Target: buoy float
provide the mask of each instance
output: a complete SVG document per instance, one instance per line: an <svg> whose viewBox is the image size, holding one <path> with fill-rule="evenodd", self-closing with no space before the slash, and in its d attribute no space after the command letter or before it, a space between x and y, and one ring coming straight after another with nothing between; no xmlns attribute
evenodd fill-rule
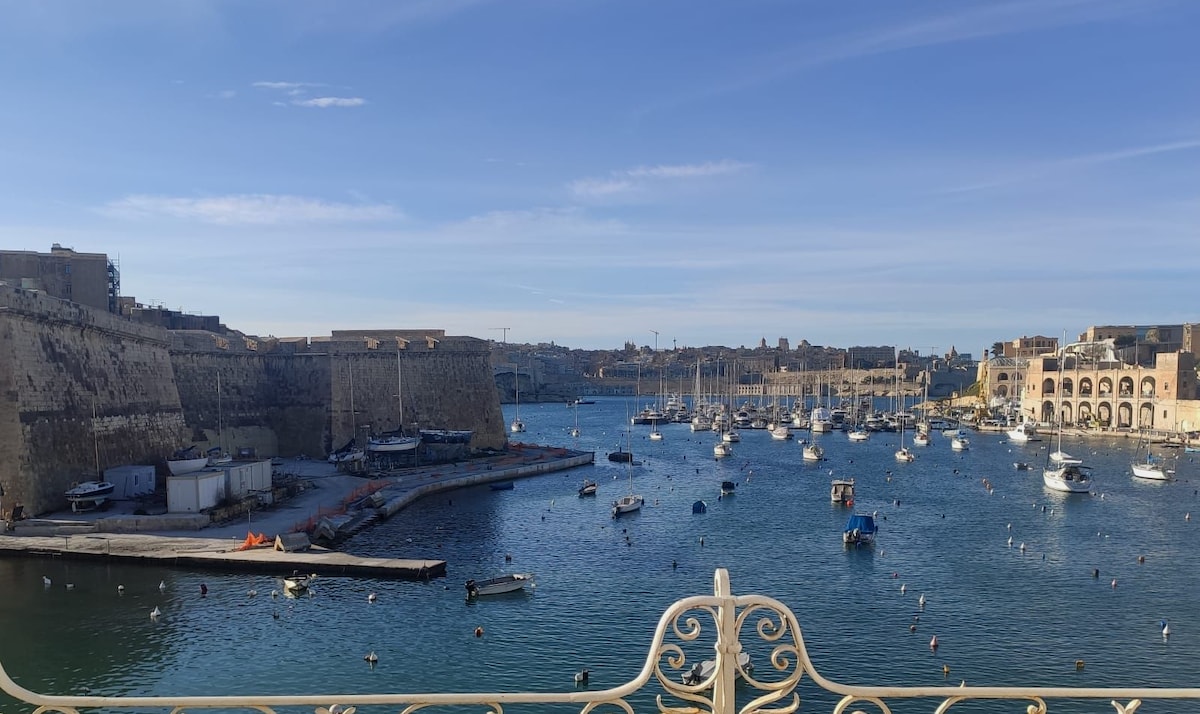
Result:
<svg viewBox="0 0 1200 714"><path fill-rule="evenodd" d="M918 603L919 607L923 610L926 604L926 599L923 593L919 597Z"/></svg>
<svg viewBox="0 0 1200 714"><path fill-rule="evenodd" d="M915 624L910 624L909 629L910 633L915 633L917 628Z"/></svg>
<svg viewBox="0 0 1200 714"><path fill-rule="evenodd" d="M906 592L906 584L902 584L900 588L900 593L903 594Z"/></svg>
<svg viewBox="0 0 1200 714"><path fill-rule="evenodd" d="M377 594L373 592L368 595L368 602L373 603L377 601Z"/></svg>
<svg viewBox="0 0 1200 714"><path fill-rule="evenodd" d="M587 684L589 677L589 671L586 667L581 670L574 675L574 680L576 684Z"/></svg>
<svg viewBox="0 0 1200 714"><path fill-rule="evenodd" d="M1077 659L1075 662L1075 667L1076 671L1080 671L1084 669L1086 663L1081 659Z"/></svg>
<svg viewBox="0 0 1200 714"><path fill-rule="evenodd" d="M939 645L937 636L935 634L931 639L929 645L931 651L936 651Z"/></svg>
<svg viewBox="0 0 1200 714"><path fill-rule="evenodd" d="M363 659L368 662L373 664L378 661L378 657L374 651L372 651L365 655L364 655Z"/></svg>
<svg viewBox="0 0 1200 714"><path fill-rule="evenodd" d="M474 633L475 637L480 637L484 634L484 630L481 626L475 628Z"/></svg>
<svg viewBox="0 0 1200 714"><path fill-rule="evenodd" d="M1140 564L1144 564L1145 562L1145 556L1141 554L1138 558L1138 563Z"/></svg>
<svg viewBox="0 0 1200 714"><path fill-rule="evenodd" d="M944 664L942 668L943 676L946 677L950 673L950 669L948 665Z"/></svg>
<svg viewBox="0 0 1200 714"><path fill-rule="evenodd" d="M119 594L123 594L125 589L123 585L124 584L119 584L117 588L117 590Z"/></svg>
<svg viewBox="0 0 1200 714"><path fill-rule="evenodd" d="M1111 582L1111 586L1114 590L1117 586L1117 580L1114 578Z"/></svg>

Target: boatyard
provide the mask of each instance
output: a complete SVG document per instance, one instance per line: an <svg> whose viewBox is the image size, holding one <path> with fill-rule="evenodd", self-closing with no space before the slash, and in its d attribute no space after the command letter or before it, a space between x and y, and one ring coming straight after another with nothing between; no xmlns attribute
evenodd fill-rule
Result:
<svg viewBox="0 0 1200 714"><path fill-rule="evenodd" d="M134 515L132 502L117 502L110 511L80 513L70 512L16 522L0 540L0 551L9 556L66 557L83 560L112 560L225 571L252 571L267 574L314 573L320 575L350 575L404 579L421 579L444 576L447 562L439 560L356 557L316 543L336 543L396 513L426 495L477 485L506 482L593 463L593 453L515 443L508 452L453 463L394 470L369 478L347 475L328 462L302 459L284 461L277 470L305 484L294 499L248 513L246 519L211 525L207 514Z"/></svg>

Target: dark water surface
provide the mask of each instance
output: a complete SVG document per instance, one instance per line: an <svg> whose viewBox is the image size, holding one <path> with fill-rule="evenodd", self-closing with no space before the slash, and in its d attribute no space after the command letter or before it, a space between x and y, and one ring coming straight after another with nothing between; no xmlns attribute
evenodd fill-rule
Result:
<svg viewBox="0 0 1200 714"><path fill-rule="evenodd" d="M971 434L972 449L957 454L940 435L910 464L895 463L896 434L875 434L868 443L852 444L840 433L819 436L827 461L806 466L796 441L774 442L766 431L746 431L732 458L713 461L714 434L693 434L686 425L664 425L665 441L650 442L647 427L633 427L633 488L647 498L643 511L614 521L608 505L629 487L627 470L604 459L623 440L629 405L624 399L579 406L580 439L567 435L576 413L562 404L521 405L527 441L597 450L596 466L519 481L511 492L476 488L432 496L350 541L344 549L362 555L446 559L449 577L425 583L325 578L308 599L271 599L275 578L30 559L0 560L0 659L19 684L44 692L161 695L570 690L574 671L589 666L593 689L624 683L641 669L660 613L679 597L711 593L714 568L727 567L736 594L760 593L782 600L798 615L810 655L824 676L847 683L1105 686L1195 686L1200 665L1200 599L1197 589L1199 507L1192 454L1180 454L1177 481L1161 484L1134 481L1129 473L1132 443L1097 440L1064 442L1063 447L1095 467L1095 494L1071 496L1044 491L1039 470L1048 444L1010 445L1003 435ZM846 551L839 540L848 511L828 502L831 476L856 478L858 512L878 512L881 530L875 549ZM538 574L534 591L464 603L463 581L516 570ZM829 711L834 700L808 689L801 711ZM579 499L575 491L585 476L601 482L598 498ZM738 481L737 495L717 500L722 480ZM1054 711L1108 711L1108 703L1094 702ZM707 500L708 514L692 515L691 503ZM634 702L650 710L656 688ZM361 658L372 649L380 658L372 669ZM1172 636L1164 643L1159 622L1169 620ZM928 706L899 705L894 711L931 711ZM1013 461L1029 461L1035 469L1016 472ZM156 623L148 615L155 605L165 612ZM935 633L941 645L935 655L927 645ZM0 711L26 711L5 700Z"/></svg>

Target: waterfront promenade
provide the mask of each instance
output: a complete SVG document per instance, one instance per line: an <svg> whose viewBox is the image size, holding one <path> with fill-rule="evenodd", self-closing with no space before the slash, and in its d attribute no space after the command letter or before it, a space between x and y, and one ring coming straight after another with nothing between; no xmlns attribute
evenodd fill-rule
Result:
<svg viewBox="0 0 1200 714"><path fill-rule="evenodd" d="M316 546L297 551L278 550L273 547L276 536L328 527L358 529L391 516L426 495L498 481L530 477L592 463L593 453L516 443L507 453L466 461L394 470L370 479L341 473L332 463L309 460L290 460L279 466L279 472L294 476L306 485L296 497L223 524L207 524L207 514L134 515L132 502L116 503L111 510L99 513L64 513L18 522L12 531L0 537L0 553L14 555L69 557L89 560L121 560L188 567L286 574L293 572L415 579L445 575L446 563L441 560L381 558L363 558ZM263 545L245 549L244 544L249 534L266 536Z"/></svg>

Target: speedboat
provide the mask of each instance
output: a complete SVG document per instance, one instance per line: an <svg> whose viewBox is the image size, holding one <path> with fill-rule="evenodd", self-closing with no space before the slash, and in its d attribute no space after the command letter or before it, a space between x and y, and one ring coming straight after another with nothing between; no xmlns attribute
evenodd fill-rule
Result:
<svg viewBox="0 0 1200 714"><path fill-rule="evenodd" d="M857 546L874 544L877 528L873 516L869 514L853 514L849 518L844 528L843 539L844 544Z"/></svg>
<svg viewBox="0 0 1200 714"><path fill-rule="evenodd" d="M285 593L294 595L307 591L311 584L316 578L315 574L297 575L288 576L283 578L283 585Z"/></svg>
<svg viewBox="0 0 1200 714"><path fill-rule="evenodd" d="M852 442L863 442L868 441L870 437L870 433L864 428L859 427L848 432L848 439Z"/></svg>
<svg viewBox="0 0 1200 714"><path fill-rule="evenodd" d="M80 483L65 492L65 496L69 502L73 511L89 510L98 507L105 502L114 489L114 484L110 482L93 480Z"/></svg>
<svg viewBox="0 0 1200 714"><path fill-rule="evenodd" d="M969 449L970 443L968 438L964 436L954 436L951 441L951 449L958 451L964 451Z"/></svg>
<svg viewBox="0 0 1200 714"><path fill-rule="evenodd" d="M836 479L831 482L831 502L840 505L853 506L854 502L855 488L853 479Z"/></svg>
<svg viewBox="0 0 1200 714"><path fill-rule="evenodd" d="M1006 432L1010 441L1021 443L1042 441L1034 426L1031 422L1023 422L1016 427Z"/></svg>
<svg viewBox="0 0 1200 714"><path fill-rule="evenodd" d="M598 490L598 483L587 479L585 479L582 485L578 490L578 494L580 497L593 496L597 494Z"/></svg>
<svg viewBox="0 0 1200 714"><path fill-rule="evenodd" d="M534 573L517 573L504 575L484 580L467 580L465 584L468 598L512 592L523 589L527 583L532 584L534 580Z"/></svg>
<svg viewBox="0 0 1200 714"><path fill-rule="evenodd" d="M819 461L823 458L824 452L821 446L814 444L808 444L803 447L802 454L803 461Z"/></svg>
<svg viewBox="0 0 1200 714"><path fill-rule="evenodd" d="M684 685L695 686L704 683L712 678L716 670L716 660L703 660L695 665L680 677ZM746 673L752 673L754 668L750 661L748 652L739 652L736 659L737 667L737 673L739 677Z"/></svg>
<svg viewBox="0 0 1200 714"><path fill-rule="evenodd" d="M732 495L735 493L736 485L733 481L726 480L721 483L720 492L722 496Z"/></svg>

